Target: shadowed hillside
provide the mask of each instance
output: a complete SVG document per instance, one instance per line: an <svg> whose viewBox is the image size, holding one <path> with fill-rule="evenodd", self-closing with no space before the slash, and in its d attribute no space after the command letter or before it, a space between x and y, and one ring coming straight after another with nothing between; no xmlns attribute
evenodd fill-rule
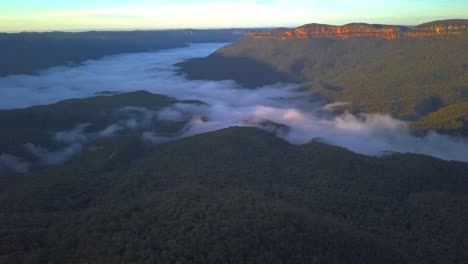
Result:
<svg viewBox="0 0 468 264"><path fill-rule="evenodd" d="M138 91L124 94L117 94L110 96L99 96L82 99L71 99L48 105L31 107L23 109L0 111L0 157L0 174L6 170L17 170L22 171L28 168L42 167L44 165L54 165L80 151L83 144L97 139L110 137L120 134L130 134L139 135L145 132L162 136L170 136L183 128L188 121L183 117L177 120L161 120L157 112L175 104L194 105L203 104L198 101L181 101L161 95L154 94L144 91Z"/></svg>
<svg viewBox="0 0 468 264"><path fill-rule="evenodd" d="M67 65L75 65L87 60L100 58L105 56L123 53L143 52L174 48L185 47L188 43L231 42L238 40L245 34L246 29L226 29L224 30L177 30L143 31L97 31L73 33L69 32L56 32L36 33L32 32L14 33L0 33L0 76L15 74L30 74L48 67Z"/></svg>
<svg viewBox="0 0 468 264"><path fill-rule="evenodd" d="M0 210L1 233L3 242L0 251L0 262L9 263L68 262L107 263L125 262L190 263L314 263L465 263L468 259L464 248L468 241L466 219L468 215L468 166L464 163L443 161L420 155L401 154L378 158L359 155L341 148L315 142L301 146L292 145L272 135L254 128L231 128L150 147L144 144L137 136L129 135L103 139L88 146L83 153L64 165L27 174L4 175L1 179L0 200L4 206Z"/></svg>

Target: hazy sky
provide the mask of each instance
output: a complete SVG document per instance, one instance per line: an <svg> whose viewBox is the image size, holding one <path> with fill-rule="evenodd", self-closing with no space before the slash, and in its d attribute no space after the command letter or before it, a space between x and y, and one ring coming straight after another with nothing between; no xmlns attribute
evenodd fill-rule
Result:
<svg viewBox="0 0 468 264"><path fill-rule="evenodd" d="M0 0L0 31L61 30L110 29L205 28L242 27L296 26L307 23L314 22L336 24L342 24L350 22L362 22L412 25L437 19L456 18L468 18L468 0L375 0L371 1L341 0L229 0L222 1L206 0L79 0L70 1L63 0Z"/></svg>

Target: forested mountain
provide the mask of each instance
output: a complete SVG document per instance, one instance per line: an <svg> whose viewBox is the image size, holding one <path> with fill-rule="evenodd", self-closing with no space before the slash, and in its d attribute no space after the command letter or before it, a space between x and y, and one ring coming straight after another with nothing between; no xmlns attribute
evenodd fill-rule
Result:
<svg viewBox="0 0 468 264"><path fill-rule="evenodd" d="M131 90L143 83L150 83L149 90L168 94L177 98L141 91L123 93L107 91L94 93L94 97L66 100L52 104L0 111L0 263L178 263L182 264L257 263L353 263L468 264L468 163L438 159L430 156L390 151L411 151L466 161L463 139L430 133L421 137L416 133L433 129L450 134L468 134L468 22L464 20L434 21L416 27L358 24L339 26L309 24L298 28L245 33L241 30L196 30L109 32L0 34L0 75L30 73L45 67L75 63L123 52L138 52L184 46L189 42L229 42L244 38L204 58L179 63L179 72L193 79L235 80L251 90L247 90L232 82L193 82L176 75L173 59L160 65L158 78L144 77L153 74L153 56L149 67L135 73L129 83L115 91ZM345 112L387 113L411 122L412 130L406 124L387 115L353 115ZM298 82L304 87L276 85L263 89L259 86L278 82ZM104 85L92 78L98 87L76 95L90 96ZM323 102L337 103L337 108L325 109ZM5 78L15 83L23 75ZM373 151L353 148L361 144ZM326 142L349 147L358 153ZM290 140L307 135L305 141ZM86 86L90 82L84 82L73 85ZM317 94L322 100L303 91ZM110 83L123 82L121 77Z"/></svg>
<svg viewBox="0 0 468 264"><path fill-rule="evenodd" d="M432 128L446 132L467 134L466 126L467 112L454 111L455 106L449 111L443 111L444 107L466 102L468 98L468 34L467 20L447 20L424 24L413 28L362 24L352 24L341 27L315 24L305 25L294 30L282 29L270 32L250 32L245 39L225 47L205 58L195 59L179 64L181 72L194 79L208 79L212 80L233 79L251 88L280 81L287 82L302 82L304 86L327 100L350 102L346 109L356 112L368 112L389 113L396 117L412 121L421 120L441 109L439 114L430 116L431 121L415 123L415 127L423 129ZM448 118L454 122L444 122Z"/></svg>
<svg viewBox="0 0 468 264"><path fill-rule="evenodd" d="M423 155L395 154L379 157L366 156L316 141L303 145L292 145L274 135L256 128L231 128L184 138L150 143L143 135L148 131L171 134L185 125L184 118L179 122L166 122L151 112L176 104L194 105L202 103L197 101L181 101L141 91L134 93L67 101L48 106L41 106L20 110L1 111L2 128L12 124L9 131L2 130L2 140L10 133L31 142L37 140L21 133L28 127L50 132L70 128L76 133L60 134L61 143L79 142L82 149L62 165L34 168L28 173L2 173L0 177L0 263L399 263L468 263L467 247L468 243L468 167L467 163L444 161ZM78 133L73 124L85 121L90 124ZM110 124L119 124L123 128L114 134L108 130ZM1 148L15 149L15 145L4 141ZM86 135L89 139L81 142L79 135ZM131 126L129 120L135 120L139 126ZM37 120L51 120L43 124ZM146 119L155 126L147 126ZM91 136L103 131L100 136Z"/></svg>
<svg viewBox="0 0 468 264"><path fill-rule="evenodd" d="M181 47L185 46L189 43L223 42L231 42L241 39L247 30L243 29L203 30L188 30L181 30L137 31L107 31L75 32L47 32L41 33L33 32L11 33L0 33L0 76L12 74L30 74L48 67L66 65L74 65L90 59L97 59L104 56L122 53L142 52Z"/></svg>
<svg viewBox="0 0 468 264"><path fill-rule="evenodd" d="M0 110L0 157L0 171L18 170L18 166L32 169L46 165L53 165L67 159L81 149L82 144L101 138L111 137L120 133L126 134L147 132L151 135L156 132L160 137L170 136L182 129L188 121L182 115L180 119L172 120L161 119L157 111L177 104L188 105L197 105L203 103L198 101L179 101L166 96L153 94L145 91L139 91L130 93L109 95L102 95L85 99L70 99L50 105L29 107L24 109Z"/></svg>

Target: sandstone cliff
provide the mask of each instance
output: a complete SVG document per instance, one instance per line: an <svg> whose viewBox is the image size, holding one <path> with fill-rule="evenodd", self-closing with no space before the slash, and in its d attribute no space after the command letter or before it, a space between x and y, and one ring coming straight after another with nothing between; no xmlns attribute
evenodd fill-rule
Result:
<svg viewBox="0 0 468 264"><path fill-rule="evenodd" d="M295 29L280 29L264 32L250 32L245 35L247 39L257 40L276 39L282 40L293 39L306 39L316 37L324 37L338 39L363 38L371 38L391 40L406 38L437 38L461 35L468 33L468 20L447 20L445 21L437 21L424 24L414 27L382 25L359 23L355 23L339 26L320 24L310 24L304 25Z"/></svg>

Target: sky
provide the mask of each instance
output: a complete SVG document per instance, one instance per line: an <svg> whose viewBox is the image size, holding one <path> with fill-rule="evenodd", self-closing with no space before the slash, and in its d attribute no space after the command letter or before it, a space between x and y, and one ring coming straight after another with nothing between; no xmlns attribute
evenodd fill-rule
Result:
<svg viewBox="0 0 468 264"><path fill-rule="evenodd" d="M241 27L276 27L280 26L293 27L312 22L334 24L343 24L351 22L383 23L388 24L415 25L433 20L455 18L468 18L468 0L378 0L368 1L346 0L228 0L221 1L207 0L83 0L76 1L60 0L0 0L0 32L68 30L75 31L95 29L161 29L184 28L218 28Z"/></svg>

